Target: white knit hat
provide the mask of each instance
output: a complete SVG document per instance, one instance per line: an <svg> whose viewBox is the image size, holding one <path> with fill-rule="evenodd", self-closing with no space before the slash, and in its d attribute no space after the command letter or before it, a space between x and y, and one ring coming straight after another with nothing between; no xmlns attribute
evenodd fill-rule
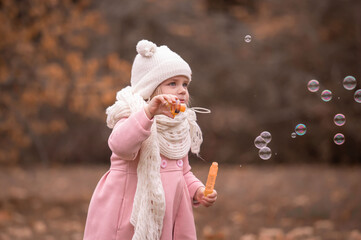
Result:
<svg viewBox="0 0 361 240"><path fill-rule="evenodd" d="M165 80L172 77L180 75L186 76L190 81L192 72L188 64L176 53L172 51L166 46L157 47L154 43L147 40L142 40L137 43L136 49L138 53L135 58L133 63L131 75L131 84L134 93L137 93L145 99L149 98L157 87Z"/></svg>

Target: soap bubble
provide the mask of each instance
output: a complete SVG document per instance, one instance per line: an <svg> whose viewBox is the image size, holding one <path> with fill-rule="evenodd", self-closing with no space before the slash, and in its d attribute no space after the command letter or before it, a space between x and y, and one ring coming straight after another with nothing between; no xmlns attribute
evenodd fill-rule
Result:
<svg viewBox="0 0 361 240"><path fill-rule="evenodd" d="M270 159L270 158L272 154L271 149L268 147L264 147L259 150L259 155L261 159L266 160Z"/></svg>
<svg viewBox="0 0 361 240"><path fill-rule="evenodd" d="M345 77L343 81L343 85L346 90L353 90L356 86L356 79L352 76L348 76L346 77Z"/></svg>
<svg viewBox="0 0 361 240"><path fill-rule="evenodd" d="M343 126L345 124L346 120L345 116L342 114L336 114L334 118L334 123L338 126Z"/></svg>
<svg viewBox="0 0 361 240"><path fill-rule="evenodd" d="M310 80L307 85L309 91L312 92L317 92L319 89L319 82L316 80Z"/></svg>
<svg viewBox="0 0 361 240"><path fill-rule="evenodd" d="M245 42L247 43L251 42L252 38L250 35L246 35L245 38Z"/></svg>
<svg viewBox="0 0 361 240"><path fill-rule="evenodd" d="M266 141L260 136L256 137L256 138L254 142L255 146L259 149L261 149L267 145Z"/></svg>
<svg viewBox="0 0 361 240"><path fill-rule="evenodd" d="M334 136L334 140L335 144L340 145L341 145L345 142L345 138L343 134L342 133L338 133Z"/></svg>
<svg viewBox="0 0 361 240"><path fill-rule="evenodd" d="M301 136L305 134L307 129L306 130L306 126L303 124L298 124L295 128L295 132L298 133L296 134Z"/></svg>
<svg viewBox="0 0 361 240"><path fill-rule="evenodd" d="M321 94L321 99L326 102L330 101L332 98L332 92L329 90L324 90Z"/></svg>
<svg viewBox="0 0 361 240"><path fill-rule="evenodd" d="M266 142L267 143L271 142L272 138L271 134L267 131L263 131L260 135Z"/></svg>
<svg viewBox="0 0 361 240"><path fill-rule="evenodd" d="M292 138L296 138L297 134L294 132L292 132L291 136Z"/></svg>
<svg viewBox="0 0 361 240"><path fill-rule="evenodd" d="M359 89L355 92L354 97L355 101L359 103L361 103L361 89Z"/></svg>

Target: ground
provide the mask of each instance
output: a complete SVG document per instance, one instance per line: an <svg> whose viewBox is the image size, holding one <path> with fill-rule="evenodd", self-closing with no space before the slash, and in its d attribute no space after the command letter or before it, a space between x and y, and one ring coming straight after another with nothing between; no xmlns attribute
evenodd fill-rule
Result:
<svg viewBox="0 0 361 240"><path fill-rule="evenodd" d="M220 164L216 185L219 196L217 202L213 207L207 208L201 207L194 209L198 238L208 240L226 239L249 240L299 240L303 239L312 240L361 240L361 167L335 167L314 165L272 166L250 166L225 165ZM107 170L108 166L67 166L47 168L40 167L24 168L0 168L0 239L5 240L30 239L43 240L78 240L82 239L83 232L89 200L98 180ZM210 163L206 163L199 165L194 165L192 170L197 177L205 182Z"/></svg>

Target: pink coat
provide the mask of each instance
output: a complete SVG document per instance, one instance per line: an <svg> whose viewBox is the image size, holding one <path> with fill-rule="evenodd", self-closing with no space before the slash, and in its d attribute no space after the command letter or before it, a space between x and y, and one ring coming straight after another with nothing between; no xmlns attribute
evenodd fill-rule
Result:
<svg viewBox="0 0 361 240"><path fill-rule="evenodd" d="M109 171L105 173L98 183L94 192L89 206L84 235L84 240L125 240L132 239L134 231L133 227L130 222L130 219L137 182L137 164L139 160L138 153L142 142L148 138L153 121L148 119L143 110L133 114L128 118L120 120L113 129L108 141L109 146L112 151L111 164ZM198 188L204 186L192 173L188 160L188 156L178 160L170 160L161 155L162 160L160 172L166 199L166 208L161 239L164 240L192 240L197 239L192 208L200 203L193 203L193 198Z"/></svg>

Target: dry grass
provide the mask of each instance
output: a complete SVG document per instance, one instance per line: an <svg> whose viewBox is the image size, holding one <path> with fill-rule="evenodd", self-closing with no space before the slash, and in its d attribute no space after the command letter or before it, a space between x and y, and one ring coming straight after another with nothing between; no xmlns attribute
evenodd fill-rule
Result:
<svg viewBox="0 0 361 240"><path fill-rule="evenodd" d="M201 207L194 210L195 218L199 239L275 240L316 240L335 239L357 240L361 239L361 167L297 166L275 166L266 168L251 166L220 166L216 187L219 194L219 198L215 206L208 208ZM0 194L0 239L37 239L76 240L82 238L87 209L92 192L97 182L108 166L75 166L46 169L42 168L23 169L15 168L0 170L0 186L2 190ZM193 166L193 171L201 180L205 181L209 165L203 166Z"/></svg>

